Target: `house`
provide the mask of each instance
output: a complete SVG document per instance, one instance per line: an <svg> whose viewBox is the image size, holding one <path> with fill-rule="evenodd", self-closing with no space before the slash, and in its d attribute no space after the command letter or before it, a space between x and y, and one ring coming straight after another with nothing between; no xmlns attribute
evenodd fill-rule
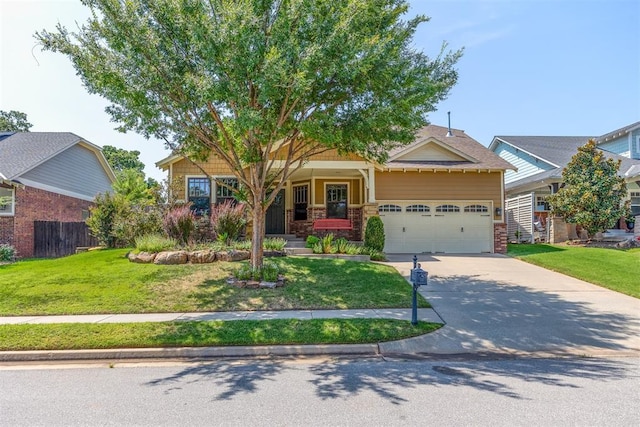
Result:
<svg viewBox="0 0 640 427"><path fill-rule="evenodd" d="M385 164L370 162L354 154L340 156L334 149L314 156L285 183L285 187L268 210L266 217L266 234L294 234L301 237L330 231L356 241L362 240L367 218L379 214L384 223L386 239L385 251L389 253L482 253L506 251L506 227L503 213L504 201L503 186L504 172L514 167L463 132L429 124L418 132L413 143L391 151ZM178 190L174 197L192 203L196 211L203 212L211 206L233 197L230 187L237 187L237 180L223 161L213 156L206 163L193 163L180 156L174 155L157 162L157 166L168 172L169 179Z"/></svg>
<svg viewBox="0 0 640 427"><path fill-rule="evenodd" d="M603 150L605 156L621 161L619 172L626 180L633 215L640 215L640 121L632 124L600 136L495 136L490 144L489 149L515 166L518 170L505 172L505 187L508 216L508 233L510 239L514 239L516 230L520 233L523 240L535 240L536 236L544 238L544 232L548 232L549 206L545 198L557 191L562 183L562 171L576 153L578 148L586 143L590 139L595 139L599 149Z"/></svg>
<svg viewBox="0 0 640 427"><path fill-rule="evenodd" d="M110 190L115 177L99 147L72 133L44 132L1 132L0 137L0 195L4 203L0 206L0 243L12 244L20 257L34 257L34 221L80 222L87 218L89 208L96 195Z"/></svg>

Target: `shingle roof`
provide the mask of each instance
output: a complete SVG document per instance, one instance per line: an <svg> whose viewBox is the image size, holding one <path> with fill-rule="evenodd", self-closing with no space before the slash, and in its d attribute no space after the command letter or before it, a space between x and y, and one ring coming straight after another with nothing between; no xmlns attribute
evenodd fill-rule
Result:
<svg viewBox="0 0 640 427"><path fill-rule="evenodd" d="M623 127L615 130L596 138L596 142L600 143L604 142L610 139L616 138L623 135L636 128L640 127L640 121L639 121Z"/></svg>
<svg viewBox="0 0 640 427"><path fill-rule="evenodd" d="M35 167L59 153L79 142L81 138L73 133L59 132L19 132L0 140L0 173L10 180L19 176Z"/></svg>
<svg viewBox="0 0 640 427"><path fill-rule="evenodd" d="M448 128L434 125L429 125L417 131L415 141L406 146L395 148L388 153L391 159L399 153L408 151L419 146L428 139L432 138L436 140L446 148L452 149L452 151L461 153L466 157L473 159L469 161L454 161L450 162L442 161L399 161L391 160L386 163L384 167L391 168L414 168L421 167L440 170L452 169L479 170L500 170L515 169L511 164L466 134L463 130L455 129L451 129L453 136L447 136Z"/></svg>
<svg viewBox="0 0 640 427"><path fill-rule="evenodd" d="M563 167L571 160L572 156L576 154L578 147L585 145L591 137L587 136L496 136L495 138L503 141L535 156L549 163L559 167Z"/></svg>

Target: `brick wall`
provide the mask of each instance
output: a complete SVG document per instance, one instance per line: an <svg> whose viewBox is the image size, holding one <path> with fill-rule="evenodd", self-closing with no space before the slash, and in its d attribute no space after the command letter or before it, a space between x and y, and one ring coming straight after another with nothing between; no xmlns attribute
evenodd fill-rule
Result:
<svg viewBox="0 0 640 427"><path fill-rule="evenodd" d="M494 223L494 253L507 254L507 239L508 241L507 232L507 227L506 223Z"/></svg>
<svg viewBox="0 0 640 427"><path fill-rule="evenodd" d="M0 244L6 244L13 245L14 231L14 216L0 216Z"/></svg>
<svg viewBox="0 0 640 427"><path fill-rule="evenodd" d="M83 221L83 210L87 211L92 202L29 187L15 189L15 211L13 233L13 244L17 251L19 257L25 258L34 256L34 221L45 221L78 222Z"/></svg>
<svg viewBox="0 0 640 427"><path fill-rule="evenodd" d="M335 237L344 237L351 241L361 241L363 234L362 228L363 226L363 215L362 208L348 208L348 217L351 221L353 226L353 230L313 230L313 221L316 219L322 219L326 218L326 209L312 207L307 209L308 220L304 221L293 221L293 210L288 209L286 213L286 219L289 225L289 232L299 237L305 238L310 235L323 236L332 232Z"/></svg>

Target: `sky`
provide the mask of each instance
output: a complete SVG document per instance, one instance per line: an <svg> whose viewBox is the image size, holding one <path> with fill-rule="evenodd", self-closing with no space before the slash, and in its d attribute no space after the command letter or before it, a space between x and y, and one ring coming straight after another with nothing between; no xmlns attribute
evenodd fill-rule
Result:
<svg viewBox="0 0 640 427"><path fill-rule="evenodd" d="M447 112L451 112L451 125L485 145L489 145L495 135L555 135L598 136L640 120L640 0L412 0L408 18L420 13L432 18L419 28L414 38L414 48L435 57L446 40L450 50L465 49L457 66L460 78L448 96L428 118L432 124L447 126ZM159 140L148 140L134 133L120 134L104 109L109 103L99 96L87 94L69 60L61 54L41 51L32 35L41 29L54 30L58 21L71 30L88 18L88 9L76 0L0 0L0 110L16 110L26 113L34 131L71 132L99 146L109 145L140 152L147 176L160 180L166 177L154 164L170 154Z"/></svg>

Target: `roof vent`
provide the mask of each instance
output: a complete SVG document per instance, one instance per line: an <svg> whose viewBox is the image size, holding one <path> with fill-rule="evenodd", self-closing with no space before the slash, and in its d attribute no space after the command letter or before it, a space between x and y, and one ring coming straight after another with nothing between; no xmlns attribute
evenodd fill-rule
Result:
<svg viewBox="0 0 640 427"><path fill-rule="evenodd" d="M450 110L447 114L448 114L448 133L447 131L446 137L452 137L453 135L451 131Z"/></svg>

